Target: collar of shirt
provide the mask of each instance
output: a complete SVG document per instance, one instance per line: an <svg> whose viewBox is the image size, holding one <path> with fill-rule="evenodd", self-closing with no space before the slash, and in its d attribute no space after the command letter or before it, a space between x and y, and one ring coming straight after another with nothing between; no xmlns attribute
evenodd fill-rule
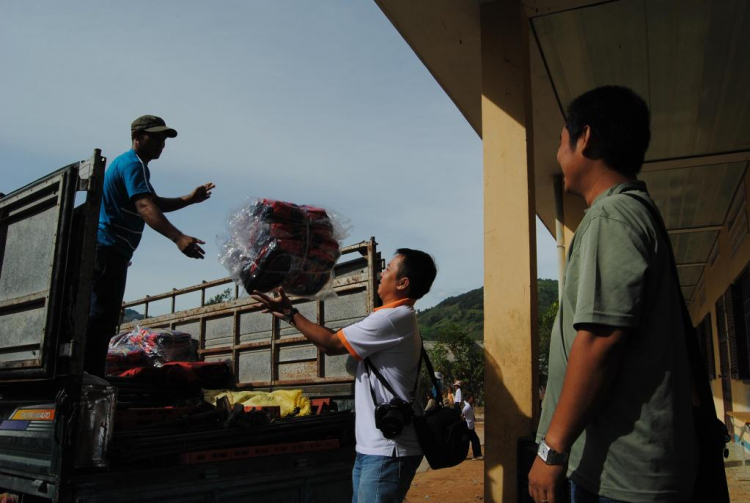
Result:
<svg viewBox="0 0 750 503"><path fill-rule="evenodd" d="M599 203L603 199L609 196L633 190L636 190L648 193L645 182L637 180L633 180L614 185L605 191L598 195L592 204L591 207L584 209L584 214Z"/></svg>
<svg viewBox="0 0 750 503"><path fill-rule="evenodd" d="M390 303L374 309L375 312L382 309L399 307L403 305L414 306L416 300L411 298L405 298Z"/></svg>
<svg viewBox="0 0 750 503"><path fill-rule="evenodd" d="M633 180L614 185L598 196L597 197L592 205L593 208L596 204L600 201L606 197L613 195L618 194L629 191L636 190L640 191L647 192L646 184L643 181Z"/></svg>

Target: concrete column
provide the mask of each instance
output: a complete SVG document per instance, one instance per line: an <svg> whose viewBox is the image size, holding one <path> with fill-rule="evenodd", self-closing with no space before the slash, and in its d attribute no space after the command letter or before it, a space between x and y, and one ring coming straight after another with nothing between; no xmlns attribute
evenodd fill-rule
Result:
<svg viewBox="0 0 750 503"><path fill-rule="evenodd" d="M482 95L482 121L484 160L484 211L485 375L486 417L485 428L485 501L510 503L516 501L517 462L516 455L518 437L532 434L539 416L538 375L537 292L534 181L529 56L529 23L519 0L503 0L484 4L481 8Z"/></svg>

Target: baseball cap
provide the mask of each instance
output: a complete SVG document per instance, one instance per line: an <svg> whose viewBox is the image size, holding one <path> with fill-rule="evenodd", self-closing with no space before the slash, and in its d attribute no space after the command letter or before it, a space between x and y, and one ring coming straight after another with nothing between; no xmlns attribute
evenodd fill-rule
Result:
<svg viewBox="0 0 750 503"><path fill-rule="evenodd" d="M153 132L166 132L167 137L172 138L177 137L177 131L169 127L167 127L165 122L162 118L152 115L144 115L132 121L131 128L131 133L138 131Z"/></svg>

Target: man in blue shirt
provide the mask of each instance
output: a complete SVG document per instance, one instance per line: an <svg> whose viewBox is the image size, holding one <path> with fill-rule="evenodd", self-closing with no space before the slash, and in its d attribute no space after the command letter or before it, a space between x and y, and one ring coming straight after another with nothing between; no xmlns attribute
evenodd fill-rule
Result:
<svg viewBox="0 0 750 503"><path fill-rule="evenodd" d="M151 115L145 115L135 120L131 126L132 149L116 158L105 173L97 239L96 260L92 287L91 304L87 331L84 369L91 374L104 377L106 356L109 340L115 333L125 289L127 270L130 260L139 243L146 224L175 243L179 250L188 257L202 259L205 252L200 246L204 241L184 234L171 224L164 214L210 198L214 183L207 183L196 188L191 194L176 198L164 198L157 195L150 182L149 162L160 157L167 138L176 138L177 131L166 126L164 119Z"/></svg>

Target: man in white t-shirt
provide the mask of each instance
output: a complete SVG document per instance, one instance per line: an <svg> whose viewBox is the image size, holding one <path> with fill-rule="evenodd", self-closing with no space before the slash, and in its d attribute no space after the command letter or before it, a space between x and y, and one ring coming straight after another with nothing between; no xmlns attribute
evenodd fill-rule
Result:
<svg viewBox="0 0 750 503"><path fill-rule="evenodd" d="M473 460L479 460L483 459L480 441L475 429L475 415L473 407L474 401L473 394L467 393L464 401L464 405L462 411L462 416L466 421L469 432L469 436L472 447Z"/></svg>
<svg viewBox="0 0 750 503"><path fill-rule="evenodd" d="M253 297L266 307L266 311L293 325L308 339L328 355L349 354L359 361L355 384L356 440L356 459L353 471L353 503L402 502L423 456L412 420L395 438L386 438L375 422L375 407L371 393L371 388L378 404L389 403L394 397L376 377L368 372L365 363L366 358L387 382L399 398L410 403L414 414L422 414L421 404L414 395L422 344L413 305L429 291L437 273L433 259L428 253L404 248L398 250L380 277L377 293L384 304L363 320L336 332L308 320L298 312L281 290L279 297L273 298L255 291Z"/></svg>

